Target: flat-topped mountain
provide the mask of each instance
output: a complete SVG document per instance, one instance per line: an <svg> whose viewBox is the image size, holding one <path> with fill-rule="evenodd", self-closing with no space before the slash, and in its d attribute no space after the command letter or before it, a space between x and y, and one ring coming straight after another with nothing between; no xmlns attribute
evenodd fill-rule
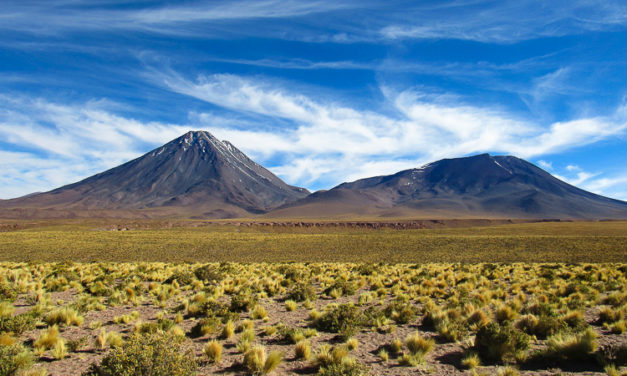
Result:
<svg viewBox="0 0 627 376"><path fill-rule="evenodd" d="M51 191L0 202L0 207L6 213L21 214L25 216L67 216L114 215L121 214L127 216L177 216L214 218L231 217L243 217L267 211L283 204L309 195L306 189L290 186L263 167L253 161L229 142L218 140L208 132L198 131L188 133L134 160L81 181Z"/></svg>
<svg viewBox="0 0 627 376"><path fill-rule="evenodd" d="M307 197L285 205L269 214L271 216L331 217L371 216L394 217L405 216L443 218L557 218L568 219L627 218L627 202L607 198L579 189L556 178L533 164L512 156L494 156L484 154L471 157L441 160L415 169L405 170L392 175L368 178L341 184L331 190L316 192Z"/></svg>

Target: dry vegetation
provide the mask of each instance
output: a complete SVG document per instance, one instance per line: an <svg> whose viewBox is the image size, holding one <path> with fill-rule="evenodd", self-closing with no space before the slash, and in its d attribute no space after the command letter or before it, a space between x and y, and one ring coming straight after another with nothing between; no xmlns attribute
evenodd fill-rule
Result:
<svg viewBox="0 0 627 376"><path fill-rule="evenodd" d="M627 264L449 264L256 263L186 264L156 263L46 263L30 264L5 262L0 265L0 352L0 375L24 374L155 375L251 374L390 375L423 373L512 374L536 373L541 370L619 374L627 361Z"/></svg>
<svg viewBox="0 0 627 376"><path fill-rule="evenodd" d="M353 375L457 374L542 375L565 373L624 375L627 364L627 303L626 224L622 222L600 223L542 223L462 229L418 230L375 230L212 226L108 232L92 224L25 227L0 234L0 285L0 375L278 375L282 374ZM70 259L64 262L28 261ZM223 262L200 263L205 260L227 260Z"/></svg>
<svg viewBox="0 0 627 376"><path fill-rule="evenodd" d="M251 227L215 224L192 223L132 222L113 225L107 222L86 221L63 223L55 222L4 224L5 232L0 232L0 260L13 261L44 261L55 262L67 260L78 262L106 261L117 262L149 261L172 262L377 262L482 262L625 262L627 251L627 222L534 223L479 227L414 230L389 230L354 229L341 227L307 228L271 226L257 226ZM110 231L111 227L130 231Z"/></svg>

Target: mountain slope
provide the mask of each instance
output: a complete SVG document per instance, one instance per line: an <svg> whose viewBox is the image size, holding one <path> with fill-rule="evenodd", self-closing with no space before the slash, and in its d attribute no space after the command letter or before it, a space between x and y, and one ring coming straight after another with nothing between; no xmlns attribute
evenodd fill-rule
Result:
<svg viewBox="0 0 627 376"><path fill-rule="evenodd" d="M627 218L627 202L615 200L584 191L557 179L545 171L528 162L512 156L493 156L484 154L471 157L441 160L416 169L405 170L392 175L368 178L342 184L328 191L317 192L305 198L285 205L269 214L269 216L402 216L452 218L482 217L491 218L566 218L576 219Z"/></svg>
<svg viewBox="0 0 627 376"><path fill-rule="evenodd" d="M37 211L33 215L48 213L52 216L84 216L97 214L124 213L131 216L139 215L146 216L174 215L204 217L225 217L248 216L266 211L285 203L306 196L309 192L305 189L289 186L269 171L253 161L227 141L221 142L208 132L199 131L188 133L134 160L76 183L47 192L2 202L0 208L13 209L14 213L28 213Z"/></svg>

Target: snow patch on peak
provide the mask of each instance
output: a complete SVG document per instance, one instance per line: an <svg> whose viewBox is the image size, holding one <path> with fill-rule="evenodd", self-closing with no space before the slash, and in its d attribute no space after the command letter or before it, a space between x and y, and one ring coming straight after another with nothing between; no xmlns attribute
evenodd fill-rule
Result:
<svg viewBox="0 0 627 376"><path fill-rule="evenodd" d="M492 158L492 159L496 165L508 172L511 175L513 175L513 172L501 165L496 159Z"/></svg>

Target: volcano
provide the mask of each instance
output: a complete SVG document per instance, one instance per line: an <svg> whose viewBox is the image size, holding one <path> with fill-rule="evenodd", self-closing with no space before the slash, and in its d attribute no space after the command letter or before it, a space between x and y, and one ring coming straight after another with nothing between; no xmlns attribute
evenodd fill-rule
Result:
<svg viewBox="0 0 627 376"><path fill-rule="evenodd" d="M627 218L627 202L612 199L588 192L561 181L542 169L524 160L511 156L492 156L488 153L464 158L444 159L418 168L401 171L392 175L373 177L342 184L330 190L316 192L307 197L285 205L269 214L270 216L329 217L353 217L357 216L439 218L506 218L559 219L598 219Z"/></svg>
<svg viewBox="0 0 627 376"><path fill-rule="evenodd" d="M307 196L309 192L305 189L288 185L269 171L249 158L228 141L220 141L208 132L194 130L136 159L78 182L47 192L0 202L0 215L7 217L69 217L114 216L147 217L174 216L201 218L218 218L245 217L266 212L281 205Z"/></svg>

